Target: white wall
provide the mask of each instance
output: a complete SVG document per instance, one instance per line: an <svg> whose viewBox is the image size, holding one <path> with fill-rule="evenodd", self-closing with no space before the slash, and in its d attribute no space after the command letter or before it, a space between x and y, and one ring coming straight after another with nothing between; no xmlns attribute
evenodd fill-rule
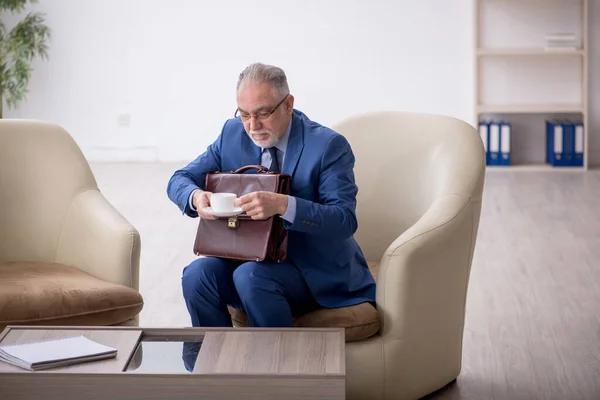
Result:
<svg viewBox="0 0 600 400"><path fill-rule="evenodd" d="M430 1L295 0L227 1L169 0L42 0L35 8L45 11L54 33L48 63L37 63L28 101L17 111L5 113L6 117L34 117L54 121L65 126L91 158L143 157L164 160L186 160L197 155L216 137L225 119L233 115L235 108L235 86L238 74L247 64L256 61L277 64L286 70L297 107L319 122L329 124L353 113L382 108L394 108L442 113L468 119L472 115L471 48L472 30L469 1L434 0ZM122 113L132 116L129 128L118 127L118 116Z"/></svg>
<svg viewBox="0 0 600 400"><path fill-rule="evenodd" d="M4 112L6 117L32 117L60 123L73 135L91 160L141 160L186 161L196 156L216 137L223 123L235 110L235 85L238 74L246 64L256 61L277 64L286 70L297 107L319 122L329 125L353 113L381 109L396 109L447 114L473 123L473 27L472 0L387 0L292 0L230 1L170 0L42 0L34 8L45 12L53 33L49 62L36 62L28 101L17 110ZM596 20L592 29L598 32L600 5L595 4L591 20ZM130 126L119 126L120 115L130 116ZM591 111L598 110L600 99L596 94ZM600 140L590 140L591 144L600 151ZM596 51L595 68L600 70L600 61ZM600 132L597 118L593 127Z"/></svg>

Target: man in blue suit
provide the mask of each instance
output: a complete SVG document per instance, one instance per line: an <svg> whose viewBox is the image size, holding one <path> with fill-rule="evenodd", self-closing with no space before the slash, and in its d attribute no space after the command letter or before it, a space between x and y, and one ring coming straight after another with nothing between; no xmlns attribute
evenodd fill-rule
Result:
<svg viewBox="0 0 600 400"><path fill-rule="evenodd" d="M277 67L257 63L249 66L240 74L237 86L237 108L235 117L226 121L218 138L199 156L185 167L176 171L169 181L167 191L169 198L189 217L216 218L202 210L210 205L211 193L203 190L205 174L214 171L231 171L243 166L260 164L273 170L292 175L290 196L268 192L249 193L237 199L237 205L253 218L281 217L288 232L288 258L284 263L258 262L242 262L214 257L199 258L184 268L182 279L183 296L194 326L232 326L227 306L243 309L248 315L250 325L256 327L292 327L294 317L321 307L334 308L375 301L375 283L362 252L353 236L358 227L355 213L357 189L353 175L354 156L350 145L343 136L311 120L301 112L293 108L294 98L290 93L284 71Z"/></svg>

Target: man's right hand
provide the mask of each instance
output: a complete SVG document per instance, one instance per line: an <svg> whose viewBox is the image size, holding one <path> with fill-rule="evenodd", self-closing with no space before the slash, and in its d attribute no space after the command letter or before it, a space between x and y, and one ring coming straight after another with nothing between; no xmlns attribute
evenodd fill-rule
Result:
<svg viewBox="0 0 600 400"><path fill-rule="evenodd" d="M212 193L207 191L197 190L193 195L192 202L197 211L200 218L213 220L217 219L217 217L206 213L202 211L205 208L210 206L210 197Z"/></svg>

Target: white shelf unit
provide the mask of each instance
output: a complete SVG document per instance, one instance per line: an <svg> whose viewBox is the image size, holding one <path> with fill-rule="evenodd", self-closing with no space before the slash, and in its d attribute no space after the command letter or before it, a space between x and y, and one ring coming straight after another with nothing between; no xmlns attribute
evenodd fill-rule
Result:
<svg viewBox="0 0 600 400"><path fill-rule="evenodd" d="M512 124L511 141L512 162L510 166L488 166L488 169L519 171L553 171L557 170L584 171L588 169L588 130L589 126L588 109L588 0L474 0L474 36L475 121L494 119L508 121ZM553 167L545 164L545 119L563 118L584 123L584 158L583 167ZM574 33L579 45L572 49L545 49L545 36L554 33Z"/></svg>

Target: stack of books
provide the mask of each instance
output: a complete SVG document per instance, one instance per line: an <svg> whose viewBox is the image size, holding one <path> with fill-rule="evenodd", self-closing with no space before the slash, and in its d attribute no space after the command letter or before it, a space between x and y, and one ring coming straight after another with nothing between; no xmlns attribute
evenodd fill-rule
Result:
<svg viewBox="0 0 600 400"><path fill-rule="evenodd" d="M547 34L545 37L545 49L548 50L576 50L578 46L577 45L576 38L575 34L565 33L554 33L552 34Z"/></svg>

